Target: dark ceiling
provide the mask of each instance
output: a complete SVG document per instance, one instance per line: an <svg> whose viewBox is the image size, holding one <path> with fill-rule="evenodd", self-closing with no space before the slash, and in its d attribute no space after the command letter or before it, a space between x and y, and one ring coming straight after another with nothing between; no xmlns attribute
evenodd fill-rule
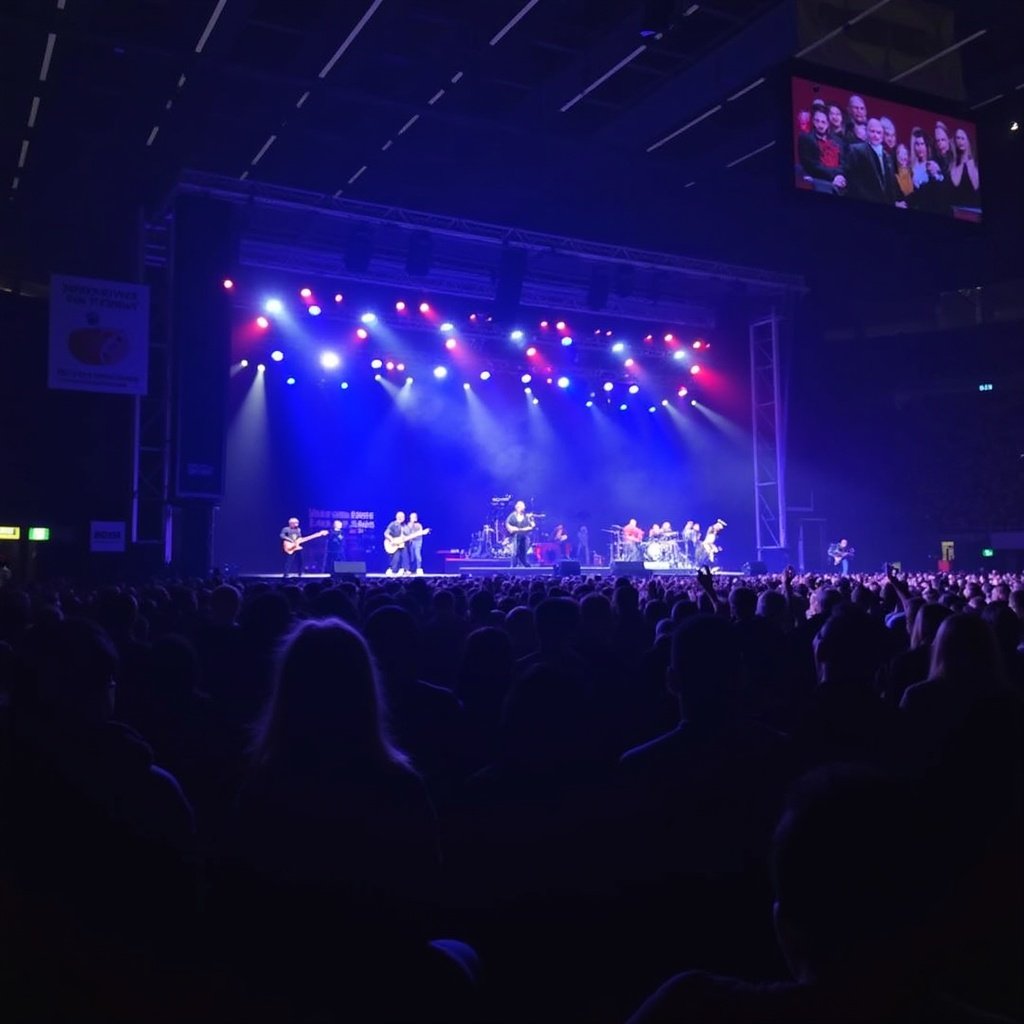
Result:
<svg viewBox="0 0 1024 1024"><path fill-rule="evenodd" d="M1020 107L1024 69L1008 0L787 0L715 0L705 3L616 0L74 0L7 0L0 11L0 181L5 274L46 272L74 233L92 232L78 253L125 229L139 209L153 209L184 167L353 198L634 243L701 247L653 211L670 191L679 209L696 211L720 195L767 195L775 185L781 94L771 72L802 51L806 59L886 82L919 64L899 85L942 95L957 107L1008 120ZM661 145L657 143L720 103L723 109ZM768 81L736 97L764 75Z"/></svg>

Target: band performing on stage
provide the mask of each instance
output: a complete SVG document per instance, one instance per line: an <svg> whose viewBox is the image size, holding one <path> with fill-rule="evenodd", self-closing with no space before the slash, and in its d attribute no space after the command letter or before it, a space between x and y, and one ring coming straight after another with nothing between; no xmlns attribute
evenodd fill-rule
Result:
<svg viewBox="0 0 1024 1024"><path fill-rule="evenodd" d="M506 561L511 568L551 565L574 557L583 566L641 562L649 569L694 570L704 566L716 568L721 547L717 539L727 524L720 517L702 531L701 523L688 519L681 531L675 530L670 520L655 523L645 532L635 517L603 529L609 536L607 556L591 548L589 527L583 523L577 528L575 546L563 521L546 531L541 528L547 513L527 508L527 501L507 495L491 497L489 518L480 531L472 533L470 547L453 552L468 559ZM385 575L423 575L422 541L432 530L420 522L418 513L399 510L385 528L380 542L388 559ZM329 574L348 555L344 522L334 518L330 528L303 535L298 517L290 517L279 534L285 558L283 576L303 574L303 546L309 541L327 536L322 558L322 571ZM829 552L836 566L846 573L853 553L845 539L831 546Z"/></svg>

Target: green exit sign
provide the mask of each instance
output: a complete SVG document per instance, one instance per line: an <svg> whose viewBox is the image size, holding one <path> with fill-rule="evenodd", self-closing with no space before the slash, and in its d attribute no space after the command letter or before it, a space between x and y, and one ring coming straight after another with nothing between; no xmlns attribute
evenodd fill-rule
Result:
<svg viewBox="0 0 1024 1024"><path fill-rule="evenodd" d="M981 554L983 558L993 558L995 553L993 548L987 547L982 549Z"/></svg>
<svg viewBox="0 0 1024 1024"><path fill-rule="evenodd" d="M28 540L40 542L50 540L50 529L47 527L29 527L28 532Z"/></svg>

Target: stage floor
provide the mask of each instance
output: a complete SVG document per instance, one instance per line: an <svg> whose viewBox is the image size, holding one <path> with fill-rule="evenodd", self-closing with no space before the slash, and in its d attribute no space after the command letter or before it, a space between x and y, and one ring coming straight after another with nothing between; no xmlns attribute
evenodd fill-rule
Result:
<svg viewBox="0 0 1024 1024"><path fill-rule="evenodd" d="M336 578L355 577L377 580L390 579L402 580L423 579L457 579L468 576L550 577L557 575L556 566L550 565L511 568L504 561L497 563L480 560L466 560L458 563L447 562L445 572L424 573L420 576L390 576L383 572L341 574ZM646 563L643 570L637 569L631 574L640 577L655 576L662 577L695 577L696 570L684 570L661 567L658 563ZM238 573L239 580L255 582L284 582L284 577L279 573ZM328 573L306 573L300 577L292 576L287 577L289 582L325 581L333 578ZM608 565L595 566L581 566L579 576L609 575L612 570ZM745 574L737 571L715 569L715 577L738 577Z"/></svg>

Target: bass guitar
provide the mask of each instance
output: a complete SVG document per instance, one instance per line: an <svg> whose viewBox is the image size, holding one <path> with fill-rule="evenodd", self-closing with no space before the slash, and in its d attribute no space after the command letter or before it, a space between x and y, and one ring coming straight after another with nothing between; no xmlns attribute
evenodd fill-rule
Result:
<svg viewBox="0 0 1024 1024"><path fill-rule="evenodd" d="M315 533L297 538L293 540L285 539L281 540L284 553L289 555L301 550L303 544L308 541L327 535L329 531L325 529Z"/></svg>
<svg viewBox="0 0 1024 1024"><path fill-rule="evenodd" d="M403 548L408 541L412 540L430 533L430 528L426 528L409 534L398 537L392 537L386 533L384 537L384 549L389 555L395 553Z"/></svg>

